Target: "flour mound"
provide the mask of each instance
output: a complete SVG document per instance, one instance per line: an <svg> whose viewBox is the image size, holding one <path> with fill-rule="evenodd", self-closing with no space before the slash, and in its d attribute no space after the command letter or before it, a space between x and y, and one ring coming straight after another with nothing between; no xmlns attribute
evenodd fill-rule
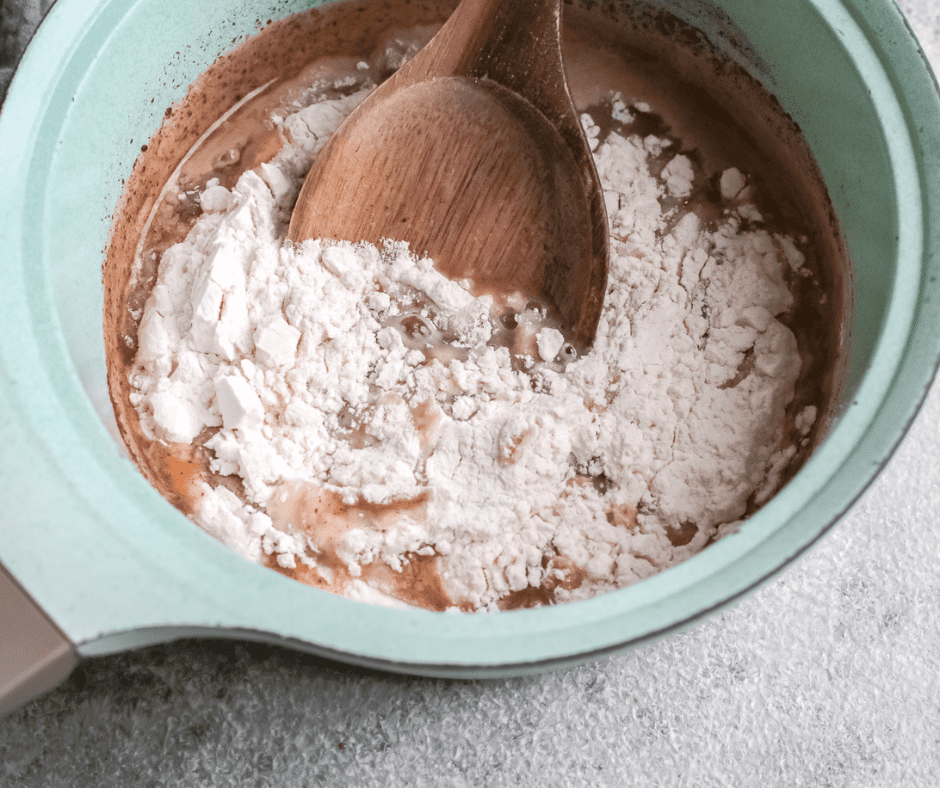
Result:
<svg viewBox="0 0 940 788"><path fill-rule="evenodd" d="M279 120L291 142L273 161L243 175L231 191L212 181L201 195L202 214L185 240L165 252L140 328L132 398L148 438L171 443L203 442L215 473L240 479L243 496L204 482L194 520L253 560L273 558L283 570L301 569L356 597L394 603L395 588L375 582L376 596L369 597L368 568L384 565L400 575L411 562L430 559L451 604L466 609L493 608L513 595L541 590L540 601L584 598L634 583L694 555L774 492L796 447L785 443L785 416L801 366L796 340L779 319L794 302L787 282L800 276L803 258L794 240L764 231L745 174L730 169L721 177L723 219L706 226L687 201L700 174L668 139L629 136L629 124L601 138L589 114L584 117L605 191L611 233L610 280L593 350L578 358L559 330L520 293L497 303L445 278L401 243L374 246L311 240L298 247L285 242L286 224L304 172L331 132L364 96L360 93L308 106ZM808 408L796 422L807 435L817 414ZM632 115L617 97L613 109L628 124ZM499 321L508 308L512 331ZM320 512L332 499L331 520Z"/></svg>

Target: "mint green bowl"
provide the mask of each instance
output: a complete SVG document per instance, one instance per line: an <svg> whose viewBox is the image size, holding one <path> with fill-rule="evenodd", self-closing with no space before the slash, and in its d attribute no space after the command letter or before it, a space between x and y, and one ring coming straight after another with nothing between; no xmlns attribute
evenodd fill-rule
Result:
<svg viewBox="0 0 940 788"><path fill-rule="evenodd" d="M0 560L82 656L98 655L186 636L236 636L281 643L354 664L425 675L475 677L519 674L594 659L675 629L757 587L809 546L843 515L888 460L927 392L940 351L940 104L929 69L897 8L885 0L663 1L665 8L702 28L772 92L803 130L827 184L853 263L850 350L840 402L829 435L795 478L739 531L686 562L630 588L588 601L494 615L443 614L372 607L310 588L249 563L192 525L147 483L123 453L110 429L103 340L101 268L114 206L140 147L159 126L164 111L234 38L254 33L256 20L285 15L308 5L298 0L275 5L231 0L198 3L175 0L59 0L43 23L19 67L0 117L0 249L0 490L4 504Z"/></svg>

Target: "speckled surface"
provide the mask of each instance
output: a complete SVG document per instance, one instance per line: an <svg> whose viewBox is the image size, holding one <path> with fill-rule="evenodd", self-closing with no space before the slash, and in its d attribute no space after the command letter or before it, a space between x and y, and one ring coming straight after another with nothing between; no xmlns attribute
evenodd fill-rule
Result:
<svg viewBox="0 0 940 788"><path fill-rule="evenodd" d="M935 386L909 436L875 485L827 539L776 581L689 631L596 665L532 678L485 682L422 680L363 673L276 648L233 642L189 641L86 662L62 687L0 721L0 787L96 786L487 786L703 786L932 788L940 784L940 387ZM4 0L0 9L0 91L5 89L11 64L48 2ZM935 67L940 67L940 1L906 0L900 3Z"/></svg>

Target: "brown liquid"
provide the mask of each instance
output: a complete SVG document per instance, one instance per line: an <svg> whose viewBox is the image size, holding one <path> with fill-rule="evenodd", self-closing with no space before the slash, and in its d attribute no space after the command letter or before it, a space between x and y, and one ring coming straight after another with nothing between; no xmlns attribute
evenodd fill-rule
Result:
<svg viewBox="0 0 940 788"><path fill-rule="evenodd" d="M167 110L163 126L141 151L118 208L104 270L105 300L104 326L110 391L121 433L143 474L184 513L191 514L198 504L197 482L203 478L241 493L239 480L208 476L208 456L198 440L194 447L167 446L144 438L130 398L128 378L137 349L138 323L164 250L186 236L199 213L197 194L211 177L230 187L242 172L272 158L286 141L268 116L332 69L371 57L392 30L442 23L456 3L451 0L372 0L334 3L277 22L217 61L196 81L183 101ZM656 112L640 113L628 132L671 137L694 162L700 185L692 198L705 222L717 220L718 177L725 168L736 165L757 185L757 202L768 229L800 238L811 276L794 283L795 306L781 319L795 332L804 362L796 395L788 410L790 437L800 448L787 473L793 475L820 438L833 397L841 342L845 257L826 194L813 161L793 124L770 97L739 69L705 49L681 22L636 3L624 3L619 16L632 16L627 26L611 23L612 5L599 14L565 7L565 55L572 92L580 110L596 105L615 89L628 102L647 102ZM388 528L404 508L421 517L424 501L399 502L388 507L346 506L331 492L304 488L283 490L288 496L268 512L282 528L297 528L311 534L322 572L300 563L289 571L268 560L272 568L306 583L341 592L351 578L334 548L340 534L359 523ZM442 609L452 605L436 568L437 556L411 555L399 573L376 563L363 568L363 578L384 592L425 608ZM555 556L543 587L509 594L499 604L504 609L551 603L558 588L573 589L583 581L583 573ZM816 405L823 416L802 442L792 421L805 405ZM503 344L520 343L515 312L503 320ZM636 512L612 512L612 523L635 529ZM433 430L435 415L431 408L414 414L427 430ZM678 546L695 536L683 527L672 536ZM362 73L362 83L388 76L375 68ZM222 117L224 121L194 150L197 141ZM439 342L429 352L429 360L444 353ZM163 189L180 165L173 189Z"/></svg>
<svg viewBox="0 0 940 788"><path fill-rule="evenodd" d="M342 594L353 578L340 553L341 540L351 528L379 530L394 529L403 517L425 520L427 496L385 504L362 503L346 504L337 493L305 484L284 484L276 490L266 509L277 527L290 531L300 531L306 534L315 553L316 569L299 562L295 569L279 567L272 558L267 564L284 574L316 586ZM437 566L437 555L409 553L402 557L402 566L395 570L384 564L375 562L361 566L361 578L378 591L415 605L433 610L444 610L455 605L445 590Z"/></svg>

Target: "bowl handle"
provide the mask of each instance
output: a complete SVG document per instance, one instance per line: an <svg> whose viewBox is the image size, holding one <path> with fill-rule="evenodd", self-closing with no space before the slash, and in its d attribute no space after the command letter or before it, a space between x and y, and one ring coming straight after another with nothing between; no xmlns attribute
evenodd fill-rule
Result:
<svg viewBox="0 0 940 788"><path fill-rule="evenodd" d="M0 717L64 681L78 663L78 655L73 645L0 562Z"/></svg>

